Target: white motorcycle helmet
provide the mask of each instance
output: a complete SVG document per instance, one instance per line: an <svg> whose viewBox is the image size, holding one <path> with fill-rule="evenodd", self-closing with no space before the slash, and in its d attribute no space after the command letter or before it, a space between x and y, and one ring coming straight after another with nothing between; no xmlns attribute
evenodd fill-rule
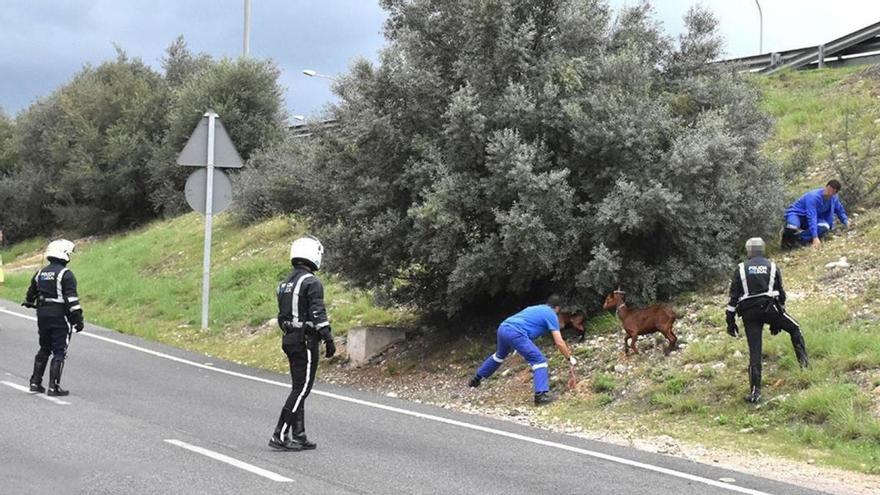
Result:
<svg viewBox="0 0 880 495"><path fill-rule="evenodd" d="M322 257L324 252L323 246L319 240L311 236L305 236L295 240L291 245L290 254L290 260L301 259L311 263L316 271L320 269Z"/></svg>
<svg viewBox="0 0 880 495"><path fill-rule="evenodd" d="M46 258L53 258L70 262L70 255L75 251L75 244L68 240L64 239L61 239L50 242L45 253Z"/></svg>

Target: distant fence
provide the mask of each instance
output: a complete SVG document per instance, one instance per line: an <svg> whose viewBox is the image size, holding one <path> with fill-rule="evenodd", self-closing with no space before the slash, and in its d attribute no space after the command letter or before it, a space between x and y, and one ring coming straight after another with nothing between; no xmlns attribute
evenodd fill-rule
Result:
<svg viewBox="0 0 880 495"><path fill-rule="evenodd" d="M786 69L821 68L828 66L840 66L880 62L880 21L854 32L826 43L815 46L738 58L717 61L716 63L735 64L741 66L743 71L770 74Z"/></svg>
<svg viewBox="0 0 880 495"><path fill-rule="evenodd" d="M314 131L322 129L331 129L338 126L337 120L333 119L328 119L315 123L304 123L292 125L288 127L288 130L293 137L300 138L310 137Z"/></svg>

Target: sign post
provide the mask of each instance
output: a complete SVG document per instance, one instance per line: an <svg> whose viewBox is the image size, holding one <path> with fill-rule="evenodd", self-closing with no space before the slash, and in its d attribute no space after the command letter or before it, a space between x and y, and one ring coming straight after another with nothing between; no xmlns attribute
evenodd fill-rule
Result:
<svg viewBox="0 0 880 495"><path fill-rule="evenodd" d="M215 134L214 130L217 114L212 111L210 111L205 114L208 118L207 155L207 173L206 184L204 249L203 258L202 301L201 323L202 329L206 329L208 325L210 282L210 266L212 231L213 205L214 148Z"/></svg>
<svg viewBox="0 0 880 495"><path fill-rule="evenodd" d="M214 167L231 168L241 168L243 163L228 134L214 111L209 109L200 121L177 160L178 165L187 166L206 167L194 172L186 182L186 198L191 207L205 215L205 227L203 261L201 324L201 329L207 329L209 320L210 275L213 213L218 213L227 207L231 200L231 184L226 175Z"/></svg>

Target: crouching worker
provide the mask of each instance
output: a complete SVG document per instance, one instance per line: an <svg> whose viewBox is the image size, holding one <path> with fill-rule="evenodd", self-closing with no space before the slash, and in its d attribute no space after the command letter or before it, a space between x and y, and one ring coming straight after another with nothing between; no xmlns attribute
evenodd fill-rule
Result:
<svg viewBox="0 0 880 495"><path fill-rule="evenodd" d="M313 237L301 237L291 244L290 257L293 268L292 272L277 288L278 314L278 323L283 332L282 349L288 358L292 380L292 390L284 405L274 432L269 442L270 447L280 450L294 451L316 449L316 444L308 440L305 433L304 418L305 402L314 384L319 358L319 343L324 341L327 358L331 358L336 351L324 302L323 284L313 275L320 267L324 249L321 243Z"/></svg>
<svg viewBox="0 0 880 495"><path fill-rule="evenodd" d="M560 328L561 299L554 295L549 298L546 304L531 306L504 320L497 329L497 350L485 360L469 383L470 387L478 387L483 379L489 378L500 366L513 349L520 354L531 366L534 382L534 401L536 405L548 404L553 400L549 393L549 373L547 359L533 341L546 333L551 333L555 344L561 353L575 366L577 362L562 337Z"/></svg>
<svg viewBox="0 0 880 495"><path fill-rule="evenodd" d="M68 269L67 265L75 248L74 242L62 239L53 241L47 246L46 255L49 264L37 272L31 281L23 306L36 309L39 334L39 350L35 357L33 373L30 379L30 392L47 392L41 383L51 354L52 358L50 369L48 396L65 396L70 393L60 387L60 382L71 333L71 327L80 332L84 327L82 310L77 292L77 284L73 272Z"/></svg>
<svg viewBox="0 0 880 495"><path fill-rule="evenodd" d="M781 245L783 249L790 249L809 244L818 248L821 244L821 238L833 229L835 215L844 226L848 227L848 217L837 195L841 189L841 183L836 180L830 180L824 188L808 191L790 206L785 213L785 226L782 237Z"/></svg>
<svg viewBox="0 0 880 495"><path fill-rule="evenodd" d="M761 238L751 238L746 243L747 261L739 264L733 275L729 291L730 299L726 309L727 333L734 337L739 337L739 329L734 318L737 313L742 317L749 349L749 370L750 392L745 398L747 402L756 403L760 400L761 392L762 358L762 333L764 324L768 324L772 335L776 335L783 330L789 333L796 356L802 369L808 366L808 358L804 339L798 324L785 310L786 295L783 286L782 275L776 264L764 257L765 245Z"/></svg>

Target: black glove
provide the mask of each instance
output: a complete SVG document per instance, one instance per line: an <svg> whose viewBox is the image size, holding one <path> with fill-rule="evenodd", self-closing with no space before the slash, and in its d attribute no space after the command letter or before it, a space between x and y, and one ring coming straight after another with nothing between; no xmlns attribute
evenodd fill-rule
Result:
<svg viewBox="0 0 880 495"><path fill-rule="evenodd" d="M74 323L73 327L77 333L81 332L84 328L84 323L81 321Z"/></svg>
<svg viewBox="0 0 880 495"><path fill-rule="evenodd" d="M739 330L735 320L735 313L727 311L726 315L727 325L727 332L730 336L735 337L739 337Z"/></svg>
<svg viewBox="0 0 880 495"><path fill-rule="evenodd" d="M36 309L36 305L34 303L27 301L25 301L21 303L21 307L22 306L27 308Z"/></svg>
<svg viewBox="0 0 880 495"><path fill-rule="evenodd" d="M329 325L323 327L319 330L319 334L325 345L325 357L329 359L333 357L336 352L336 348L335 343L332 336L332 332Z"/></svg>

